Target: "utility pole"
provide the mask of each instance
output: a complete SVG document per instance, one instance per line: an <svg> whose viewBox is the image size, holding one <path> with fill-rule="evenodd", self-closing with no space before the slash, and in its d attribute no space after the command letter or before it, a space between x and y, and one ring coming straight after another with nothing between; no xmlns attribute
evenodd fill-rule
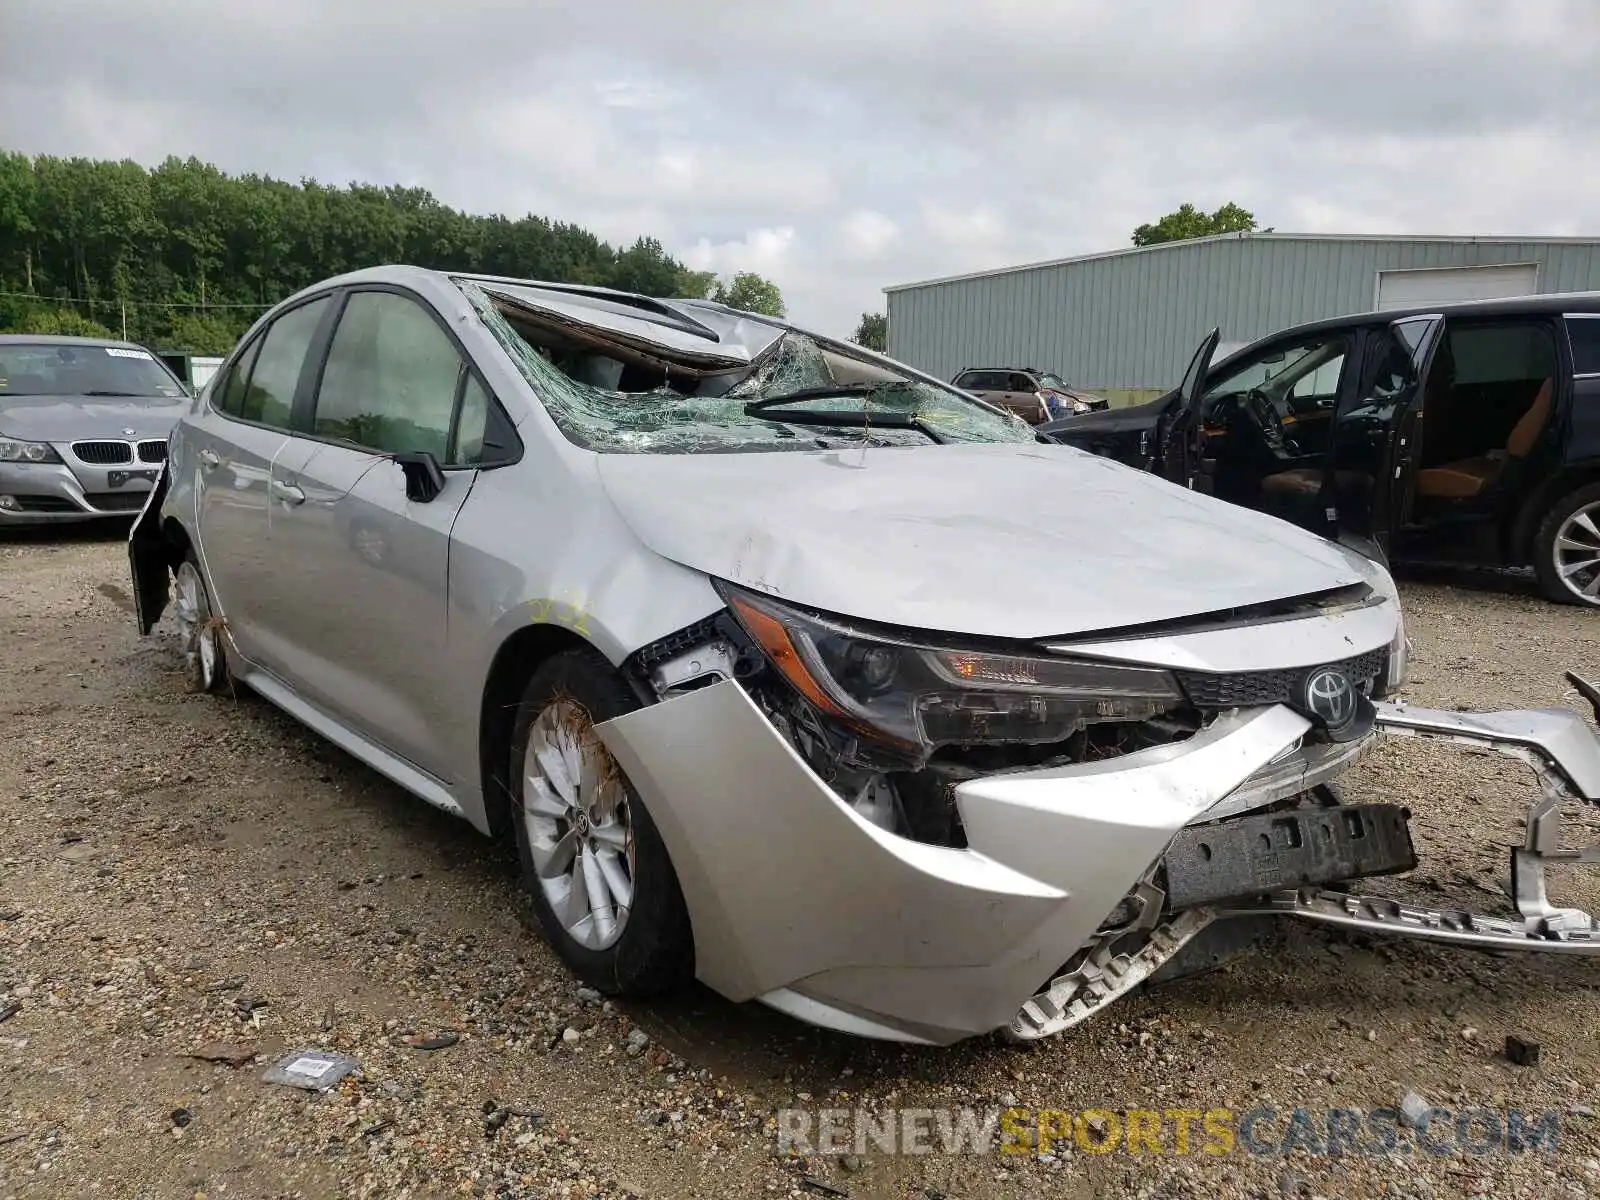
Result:
<svg viewBox="0 0 1600 1200"><path fill-rule="evenodd" d="M122 336L122 340L126 341L128 336L127 331L127 318L125 301L120 301Z"/></svg>

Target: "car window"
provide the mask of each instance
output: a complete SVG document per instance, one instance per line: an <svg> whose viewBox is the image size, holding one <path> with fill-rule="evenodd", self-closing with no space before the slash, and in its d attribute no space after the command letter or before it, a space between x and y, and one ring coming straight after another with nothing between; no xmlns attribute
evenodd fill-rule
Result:
<svg viewBox="0 0 1600 1200"><path fill-rule="evenodd" d="M490 412L490 402L488 394L475 376L469 374L464 387L458 426L455 462L465 465L477 465L483 461L484 443Z"/></svg>
<svg viewBox="0 0 1600 1200"><path fill-rule="evenodd" d="M1029 376L1021 374L1014 374L1010 377L1009 390L1016 392L1031 392L1035 390L1035 384Z"/></svg>
<svg viewBox="0 0 1600 1200"><path fill-rule="evenodd" d="M1297 344L1279 344L1265 348L1229 369L1225 375L1210 386L1203 397L1202 410L1207 410L1219 400L1258 389L1272 399L1282 401L1287 397L1330 396L1334 395L1348 344L1344 336L1330 337L1326 335Z"/></svg>
<svg viewBox="0 0 1600 1200"><path fill-rule="evenodd" d="M1288 392L1289 396L1298 401L1317 399L1332 401L1337 395L1339 381L1346 358L1345 350L1341 346L1321 364L1294 381Z"/></svg>
<svg viewBox="0 0 1600 1200"><path fill-rule="evenodd" d="M1600 374L1600 316L1579 318L1569 318L1566 322L1572 352L1574 373L1579 375Z"/></svg>
<svg viewBox="0 0 1600 1200"><path fill-rule="evenodd" d="M293 309L276 319L268 330L248 378L246 390L236 414L242 419L278 428L288 429L296 388L309 346L328 303L328 297L324 296Z"/></svg>
<svg viewBox="0 0 1600 1200"><path fill-rule="evenodd" d="M442 463L448 461L449 434L463 362L454 344L419 302L390 292L360 292L350 296L333 337L317 397L313 429L318 436L333 438L385 453L430 452ZM477 433L481 444L482 419Z"/></svg>
<svg viewBox="0 0 1600 1200"><path fill-rule="evenodd" d="M1449 360L1453 366L1453 386L1533 380L1553 377L1555 373L1554 348L1544 326L1525 322L1518 325L1447 327Z"/></svg>
<svg viewBox="0 0 1600 1200"><path fill-rule="evenodd" d="M219 411L235 416L241 416L249 377L263 340L258 336L237 359L226 377L213 391L213 407Z"/></svg>
<svg viewBox="0 0 1600 1200"><path fill-rule="evenodd" d="M90 342L11 342L0 345L0 395L114 396L132 401L147 399L154 403L166 403L186 395L181 385L165 367L146 350L132 346L101 345Z"/></svg>
<svg viewBox="0 0 1600 1200"><path fill-rule="evenodd" d="M1003 390L996 387L995 378L993 372L973 371L965 374L957 385L965 390L972 391Z"/></svg>

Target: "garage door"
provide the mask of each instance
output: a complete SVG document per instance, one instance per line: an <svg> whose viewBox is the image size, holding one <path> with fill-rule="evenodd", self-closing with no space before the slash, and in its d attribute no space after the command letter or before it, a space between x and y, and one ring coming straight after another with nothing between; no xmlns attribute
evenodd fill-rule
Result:
<svg viewBox="0 0 1600 1200"><path fill-rule="evenodd" d="M1449 304L1475 300L1533 294L1537 287L1537 264L1515 264L1511 265L1458 268L1386 271L1378 274L1377 309L1411 308Z"/></svg>

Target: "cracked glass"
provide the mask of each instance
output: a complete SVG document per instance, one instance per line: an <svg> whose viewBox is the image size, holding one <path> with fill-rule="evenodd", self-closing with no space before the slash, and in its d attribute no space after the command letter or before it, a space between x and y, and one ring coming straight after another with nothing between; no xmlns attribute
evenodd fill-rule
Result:
<svg viewBox="0 0 1600 1200"><path fill-rule="evenodd" d="M468 279L456 281L484 323L511 358L566 438L583 447L604 453L696 453L810 450L860 444L925 445L940 442L1034 442L1035 433L1024 421L980 405L954 391L903 375L884 363L859 358L800 332L786 331L748 367L714 373L685 372L649 390L616 390L616 372L593 367L593 382L575 379L520 333L486 291ZM836 419L812 425L801 418L808 414L862 414L862 424L839 425ZM773 405L773 416L745 411L747 405L792 397L793 404ZM913 419L932 434L903 426ZM873 416L899 425L874 427Z"/></svg>

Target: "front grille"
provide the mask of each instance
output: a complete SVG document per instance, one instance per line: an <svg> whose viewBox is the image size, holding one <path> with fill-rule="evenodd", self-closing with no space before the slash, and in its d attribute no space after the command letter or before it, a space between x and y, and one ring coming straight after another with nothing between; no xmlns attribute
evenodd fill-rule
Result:
<svg viewBox="0 0 1600 1200"><path fill-rule="evenodd" d="M150 463L160 463L166 461L167 445L165 441L150 440L138 442L138 457L141 462Z"/></svg>
<svg viewBox="0 0 1600 1200"><path fill-rule="evenodd" d="M148 491L130 492L86 493L84 498L94 508L101 511L115 512L137 511L142 509L148 496Z"/></svg>
<svg viewBox="0 0 1600 1200"><path fill-rule="evenodd" d="M1277 703L1294 704L1300 701L1299 689L1308 674L1324 665L1341 668L1359 684L1368 684L1387 668L1387 649L1380 649L1354 658L1309 668L1226 674L1184 671L1174 672L1191 703L1201 709L1221 709L1265 705Z"/></svg>
<svg viewBox="0 0 1600 1200"><path fill-rule="evenodd" d="M125 463L133 460L133 448L128 443L115 441L85 441L73 443L72 450L75 456L83 462L101 465Z"/></svg>

